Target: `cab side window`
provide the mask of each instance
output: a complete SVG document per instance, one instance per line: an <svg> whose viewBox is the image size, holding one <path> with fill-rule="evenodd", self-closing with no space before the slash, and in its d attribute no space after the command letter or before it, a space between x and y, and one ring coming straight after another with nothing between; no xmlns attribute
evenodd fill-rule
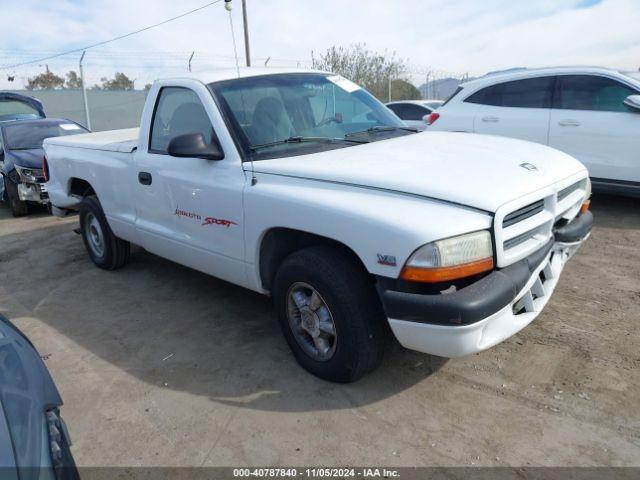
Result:
<svg viewBox="0 0 640 480"><path fill-rule="evenodd" d="M176 136L187 134L200 133L204 136L205 142L210 143L215 136L211 122L203 106L196 93L187 88L179 87L163 87L159 94L153 118L150 136L149 151L153 153L161 153L166 154L169 142Z"/></svg>
<svg viewBox="0 0 640 480"><path fill-rule="evenodd" d="M623 102L627 96L640 93L616 80L604 77L591 75L567 75L559 76L558 86L554 102L554 108L563 109L598 111L621 112L628 112L627 108Z"/></svg>
<svg viewBox="0 0 640 480"><path fill-rule="evenodd" d="M495 106L527 108L550 108L554 82L554 77L538 77L527 79L512 81L490 86L480 90L466 99L464 102Z"/></svg>

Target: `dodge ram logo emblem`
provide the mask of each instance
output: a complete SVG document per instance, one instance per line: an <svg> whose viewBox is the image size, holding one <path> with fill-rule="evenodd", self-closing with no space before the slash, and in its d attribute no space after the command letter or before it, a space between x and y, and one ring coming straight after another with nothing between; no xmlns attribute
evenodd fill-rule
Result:
<svg viewBox="0 0 640 480"><path fill-rule="evenodd" d="M523 163L518 166L522 166L521 167L531 171L538 171L538 168L534 165L530 163Z"/></svg>

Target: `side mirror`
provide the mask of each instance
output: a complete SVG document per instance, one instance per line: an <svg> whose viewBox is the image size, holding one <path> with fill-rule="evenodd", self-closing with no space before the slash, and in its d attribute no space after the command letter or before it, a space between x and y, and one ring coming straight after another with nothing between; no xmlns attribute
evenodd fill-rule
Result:
<svg viewBox="0 0 640 480"><path fill-rule="evenodd" d="M627 97L626 97L623 103L628 107L632 109L638 113L640 113L640 95L631 95Z"/></svg>
<svg viewBox="0 0 640 480"><path fill-rule="evenodd" d="M220 160L224 159L224 153L220 145L216 139L213 139L211 143L207 144L202 133L190 133L177 136L171 139L168 145L168 154L175 157L201 158L208 160Z"/></svg>

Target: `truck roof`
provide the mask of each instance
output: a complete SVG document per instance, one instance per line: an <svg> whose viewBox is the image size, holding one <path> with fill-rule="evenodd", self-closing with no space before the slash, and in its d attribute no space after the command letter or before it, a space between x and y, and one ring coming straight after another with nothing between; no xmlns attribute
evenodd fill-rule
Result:
<svg viewBox="0 0 640 480"><path fill-rule="evenodd" d="M292 68L258 67L240 67L239 69L229 68L210 70L199 72L189 72L185 75L164 78L162 79L181 78L189 78L198 80L206 84L214 82L229 80L237 78L243 78L255 76L272 75L292 73L309 73L330 74L330 72L310 69Z"/></svg>

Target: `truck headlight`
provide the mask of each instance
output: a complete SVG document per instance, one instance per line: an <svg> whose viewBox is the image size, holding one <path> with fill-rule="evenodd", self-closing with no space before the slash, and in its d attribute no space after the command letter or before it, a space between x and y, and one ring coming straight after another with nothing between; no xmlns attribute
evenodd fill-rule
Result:
<svg viewBox="0 0 640 480"><path fill-rule="evenodd" d="M38 183L43 181L43 173L42 169L34 168L30 168L15 166L16 171L23 182L28 183Z"/></svg>
<svg viewBox="0 0 640 480"><path fill-rule="evenodd" d="M436 241L428 244L417 249L408 259L400 275L402 279L415 282L440 282L453 280L471 276L480 273L492 270L494 266L492 242L490 232L484 230Z"/></svg>

